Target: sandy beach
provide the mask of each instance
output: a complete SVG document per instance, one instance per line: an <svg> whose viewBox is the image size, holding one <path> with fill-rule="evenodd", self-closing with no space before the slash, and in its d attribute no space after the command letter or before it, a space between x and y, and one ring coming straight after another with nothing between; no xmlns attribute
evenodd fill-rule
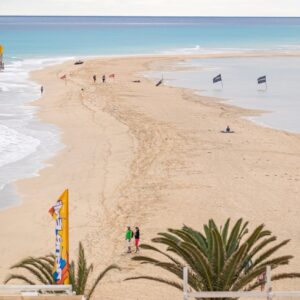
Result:
<svg viewBox="0 0 300 300"><path fill-rule="evenodd" d="M0 235L1 239L0 280L4 281L10 265L27 256L38 256L54 251L54 224L48 211L66 187L70 192L70 244L71 258L76 256L79 241L83 242L90 262L95 263L95 269L100 271L113 262L122 268L121 272L113 271L103 281L95 293L102 299L180 299L180 292L161 284L144 281L124 282L124 278L138 274L157 275L157 269L140 265L131 261L132 255L125 254L125 230L127 225L141 226L141 242L148 242L159 232L186 224L201 230L204 223L213 218L221 224L229 217L235 220L241 217L250 221L251 228L263 222L280 240L292 239L283 253L295 255L291 265L283 269L300 272L300 224L299 220L300 170L300 135L262 127L242 118L260 113L231 106L206 97L201 97L188 90L165 86L155 87L155 82L142 76L143 72L168 68L175 61L184 60L185 56L143 56L139 57L99 58L86 61L83 65L75 66L71 61L34 72L31 78L44 86L45 91L41 99L32 104L39 107L38 117L45 122L56 125L61 131L61 141L66 147L48 162L49 166L40 172L40 176L17 182L16 188L22 199L21 204L0 213ZM287 281L277 284L278 289L300 289L300 280ZM116 79L108 79L105 84L100 83L101 74L116 74ZM223 134L219 132L230 123L236 134ZM97 74L98 82L93 84L92 75ZM59 79L64 73L68 76L66 81Z"/></svg>

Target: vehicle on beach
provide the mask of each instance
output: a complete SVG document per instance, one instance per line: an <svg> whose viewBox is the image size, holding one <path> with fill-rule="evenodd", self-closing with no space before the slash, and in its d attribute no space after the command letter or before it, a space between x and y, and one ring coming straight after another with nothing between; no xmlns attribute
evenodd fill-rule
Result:
<svg viewBox="0 0 300 300"><path fill-rule="evenodd" d="M76 65L80 65L84 63L83 61L79 60L78 60L73 64Z"/></svg>

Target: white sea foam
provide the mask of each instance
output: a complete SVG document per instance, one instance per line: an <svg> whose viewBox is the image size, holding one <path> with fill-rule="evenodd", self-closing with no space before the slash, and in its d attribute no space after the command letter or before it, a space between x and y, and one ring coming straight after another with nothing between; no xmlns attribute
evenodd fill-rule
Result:
<svg viewBox="0 0 300 300"><path fill-rule="evenodd" d="M13 129L11 129L4 125L0 125L0 167L10 163L15 162L22 159L27 156L36 151L37 147L40 145L40 141L37 139L20 133Z"/></svg>
<svg viewBox="0 0 300 300"><path fill-rule="evenodd" d="M200 45L196 45L194 46L183 48L175 48L167 50L160 52L163 54L213 54L234 53L240 53L250 51L255 51L260 50L256 48L237 48L229 47L219 48L221 47L215 48L210 48L204 47ZM266 49L260 49L262 50L268 50Z"/></svg>
<svg viewBox="0 0 300 300"><path fill-rule="evenodd" d="M12 203L6 199L1 199L2 191L7 196L7 191L12 189L8 188L9 184L19 179L31 177L37 175L39 170L45 166L45 160L52 156L58 150L63 147L59 142L59 132L54 126L42 123L34 117L38 108L29 105L30 102L38 98L40 94L40 87L35 83L29 80L29 72L47 66L61 63L72 58L60 57L58 58L49 58L27 59L23 60L15 58L10 60L6 65L4 72L0 72L0 209L4 208L16 203Z"/></svg>

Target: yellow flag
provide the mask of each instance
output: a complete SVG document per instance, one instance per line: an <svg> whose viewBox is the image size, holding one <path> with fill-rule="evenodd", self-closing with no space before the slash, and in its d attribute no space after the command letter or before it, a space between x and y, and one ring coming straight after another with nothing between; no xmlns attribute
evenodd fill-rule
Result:
<svg viewBox="0 0 300 300"><path fill-rule="evenodd" d="M55 252L55 263L53 275L56 284L69 284L69 223L68 194L68 190L65 190L59 198L57 202L49 211L53 218L56 222L55 235L56 233Z"/></svg>
<svg viewBox="0 0 300 300"><path fill-rule="evenodd" d="M0 55L2 55L4 50L4 48L1 44L0 46Z"/></svg>

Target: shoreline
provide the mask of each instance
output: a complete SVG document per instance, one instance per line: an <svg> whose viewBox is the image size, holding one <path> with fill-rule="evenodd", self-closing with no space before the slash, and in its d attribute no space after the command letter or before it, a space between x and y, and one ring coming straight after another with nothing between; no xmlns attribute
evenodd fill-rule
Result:
<svg viewBox="0 0 300 300"><path fill-rule="evenodd" d="M83 59L87 61L102 59L107 60L113 59L140 58L153 58L155 63L155 59L168 59L168 64L164 65L160 65L160 69L158 71L171 68L172 71L178 72L186 70L181 67L174 66L174 62L177 62L200 58L224 58L247 57L300 57L300 51L293 50L287 53L283 51L267 50L256 50L252 51L241 51L232 52L228 51L220 53L208 53L186 54L137 54L130 55L126 54L122 55L102 55L98 56L92 55L87 56ZM56 128L58 137L58 148L52 154L48 154L48 157L41 159L39 167L35 170L33 174L13 181L6 185L4 189L12 191L10 194L14 199L15 204L10 205L0 208L0 212L15 206L22 204L21 198L18 194L15 187L18 181L33 178L39 176L40 170L49 167L48 162L59 153L64 146L60 141L61 132L59 128ZM177 87L191 91L201 97L206 97L223 105L236 107L251 112L246 114L245 119L255 123L257 125L264 127L289 133L297 134L298 133L288 131L259 123L258 121L249 119L269 111L259 110L261 109L251 109L229 103L224 102L224 98L211 96L202 95L200 90L177 86ZM69 62L72 62L77 58L68 56L64 57L59 56L55 57L42 57L36 59L38 61L42 61L47 64L44 66L38 66L34 69L29 71L27 80L33 82L36 86L39 82L32 78L32 74L40 70L43 70L50 67L65 64ZM35 104L41 100L41 96L35 99L26 103L26 106L40 108L40 105ZM35 120L45 125L53 125L48 123L43 123L43 120L38 118L38 111L34 112ZM22 161L28 159L26 157L16 162L22 164ZM153 71L155 67L149 67L146 71ZM154 78L143 76L153 82ZM190 67L186 69L195 70L196 68ZM35 60L31 58L28 60Z"/></svg>
<svg viewBox="0 0 300 300"><path fill-rule="evenodd" d="M300 95L298 88L297 73L297 67L300 63L299 57L283 57L273 56L269 58L261 57L255 57L247 58L241 57L229 58L197 59L192 59L176 64L180 70L166 70L163 74L166 84L179 87L194 89L198 95L208 97L219 98L221 103L234 105L238 107L266 112L258 116L249 118L257 124L287 132L298 134L300 133L300 125L297 111L299 110L298 99ZM221 72L224 83L224 88L212 84L211 79ZM257 85L256 78L261 74L265 74L267 78L268 88ZM160 77L162 72L150 72L149 77Z"/></svg>
<svg viewBox="0 0 300 300"><path fill-rule="evenodd" d="M293 239L288 249L297 256L297 249L300 245L297 223L298 211L290 211L297 203L299 179L298 175L300 140L299 135L261 127L240 117L259 112L209 100L208 97L195 95L191 90L166 86L155 88L152 80L138 76L153 64L185 59L186 55L167 56L104 58L88 60L79 68L68 62L34 72L32 78L41 82L45 88L44 97L30 104L40 106L37 117L46 122L56 124L62 132L61 141L66 147L45 163L52 165L41 170L39 177L17 181L17 190L23 197L22 205L1 212L1 236L9 237L14 250L4 246L0 274L1 281L5 276L9 265L28 255L42 255L54 248L54 227L47 213L65 187L70 187L71 205L71 255L75 252L79 239L86 245L89 257L93 258L96 266L102 268L113 261L119 264L131 275L144 273L144 269L123 256L123 231L127 224L142 226L143 241L147 241L158 232L168 227L180 226L185 221L198 228L212 216L221 221L230 216L234 218L242 216L250 220L253 226L262 221L281 238L287 235ZM145 282L133 283L123 283L124 273L108 277L107 285L98 294L109 299L120 297L128 287L132 288L124 298L134 298L144 290L146 299L156 299L161 289L164 295L178 295L176 291L170 290L166 287ZM104 85L91 83L92 73L116 73L116 79ZM221 135L219 131L228 120L235 122L238 133L233 136ZM284 228L276 221L284 215L284 224L296 226L292 232L288 225ZM66 85L58 78L65 72L71 75ZM4 226L12 217L17 220L8 230ZM300 257L294 260L293 269L300 267ZM31 235L31 243L24 241L27 235ZM291 289L296 282L286 282ZM132 83L136 79L142 79L140 84ZM286 197L284 208L280 201ZM151 273L156 272L151 269L145 268ZM269 209L270 215L264 215Z"/></svg>
<svg viewBox="0 0 300 300"><path fill-rule="evenodd" d="M38 113L39 107L34 104L41 97L40 88L37 83L30 78L30 73L36 71L46 68L51 64L61 64L61 58L54 59L50 58L38 58L34 59L25 59L19 62L12 60L7 65L7 76L5 73L1 83L5 88L7 95L3 95L3 102L8 108L4 108L4 112L8 112L1 121L1 125L11 132L12 138L7 143L7 147L4 152L9 162L2 165L1 182L1 187L0 194L2 199L1 204L0 211L8 209L16 205L21 205L21 197L18 197L15 187L17 181L39 176L39 171L47 166L47 160L55 155L62 145L59 144L59 131L56 126L45 122L38 117ZM8 153L18 152L12 147L19 147L19 155L8 156ZM15 85L14 90L9 86ZM13 203L9 203L11 198L13 199ZM10 112L7 110L12 105ZM13 99L13 101L8 100Z"/></svg>

